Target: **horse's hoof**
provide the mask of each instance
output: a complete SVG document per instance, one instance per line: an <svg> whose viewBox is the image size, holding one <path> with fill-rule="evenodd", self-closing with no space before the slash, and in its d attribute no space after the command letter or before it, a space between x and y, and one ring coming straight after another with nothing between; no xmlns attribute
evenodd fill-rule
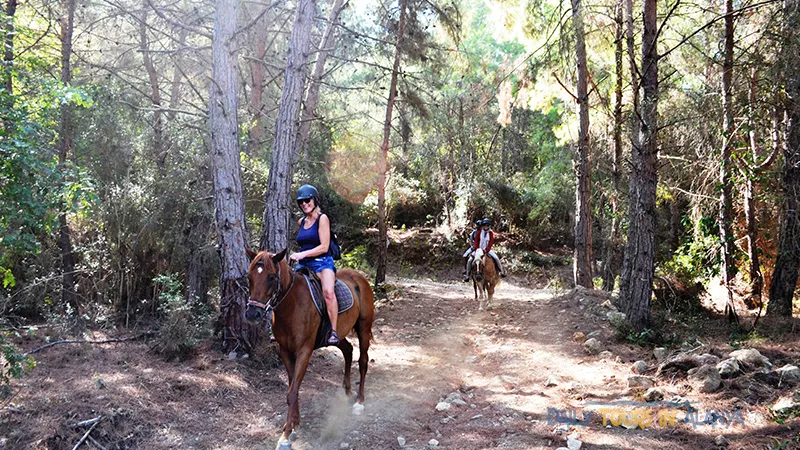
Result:
<svg viewBox="0 0 800 450"><path fill-rule="evenodd" d="M365 408L363 404L357 402L356 404L355 402L352 408L352 414L358 416L362 414Z"/></svg>
<svg viewBox="0 0 800 450"><path fill-rule="evenodd" d="M296 431L293 430L290 434L289 437L289 441L292 442L296 440L297 439L297 435Z"/></svg>

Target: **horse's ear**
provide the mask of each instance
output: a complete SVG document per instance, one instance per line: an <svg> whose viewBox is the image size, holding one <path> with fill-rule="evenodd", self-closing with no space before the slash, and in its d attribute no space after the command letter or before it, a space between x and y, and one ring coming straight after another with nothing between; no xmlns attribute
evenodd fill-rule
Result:
<svg viewBox="0 0 800 450"><path fill-rule="evenodd" d="M251 261L257 256L257 252L255 252L249 248L247 246L245 249L248 257Z"/></svg>
<svg viewBox="0 0 800 450"><path fill-rule="evenodd" d="M286 248L280 252L272 257L272 261L276 264L277 264L284 259L287 250Z"/></svg>

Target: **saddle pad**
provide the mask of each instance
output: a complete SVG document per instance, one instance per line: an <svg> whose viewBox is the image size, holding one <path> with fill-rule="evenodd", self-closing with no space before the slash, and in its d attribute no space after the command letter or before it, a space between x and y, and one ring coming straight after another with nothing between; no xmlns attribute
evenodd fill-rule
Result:
<svg viewBox="0 0 800 450"><path fill-rule="evenodd" d="M348 286L342 281L337 279L335 283L335 293L338 304L338 313L340 314L352 308L354 300L352 293ZM310 277L306 274L303 274L312 295L313 303L319 314L324 317L327 317L324 299L321 289L321 285L319 281Z"/></svg>

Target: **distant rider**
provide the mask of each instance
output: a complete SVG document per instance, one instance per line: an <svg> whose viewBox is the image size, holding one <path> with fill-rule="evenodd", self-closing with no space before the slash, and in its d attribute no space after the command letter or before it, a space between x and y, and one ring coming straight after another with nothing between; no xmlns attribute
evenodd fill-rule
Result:
<svg viewBox="0 0 800 450"><path fill-rule="evenodd" d="M491 230L492 222L489 218L484 218L481 222L482 228L479 233L476 233L473 242L473 252L479 248L483 250L485 254L489 255L493 260L501 277L507 276L498 257L492 249L494 241L494 232ZM469 268L470 268L473 262L471 254L467 262L467 274L464 279L464 281L468 281Z"/></svg>

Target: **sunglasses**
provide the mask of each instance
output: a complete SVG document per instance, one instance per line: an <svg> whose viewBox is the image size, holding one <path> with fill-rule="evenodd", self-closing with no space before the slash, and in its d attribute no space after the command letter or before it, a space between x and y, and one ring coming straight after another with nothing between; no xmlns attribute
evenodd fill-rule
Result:
<svg viewBox="0 0 800 450"><path fill-rule="evenodd" d="M314 199L312 198L305 198L307 199L303 199L297 200L297 204L300 205L304 204L309 203Z"/></svg>

